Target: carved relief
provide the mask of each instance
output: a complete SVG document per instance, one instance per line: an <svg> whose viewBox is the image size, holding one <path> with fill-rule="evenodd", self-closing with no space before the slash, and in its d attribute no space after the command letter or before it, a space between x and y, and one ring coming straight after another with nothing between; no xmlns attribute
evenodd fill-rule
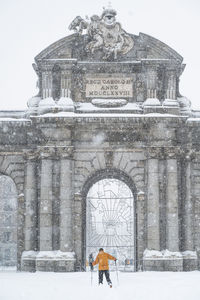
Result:
<svg viewBox="0 0 200 300"><path fill-rule="evenodd" d="M106 150L104 153L105 161L107 169L108 168L112 168L113 166L113 151Z"/></svg>

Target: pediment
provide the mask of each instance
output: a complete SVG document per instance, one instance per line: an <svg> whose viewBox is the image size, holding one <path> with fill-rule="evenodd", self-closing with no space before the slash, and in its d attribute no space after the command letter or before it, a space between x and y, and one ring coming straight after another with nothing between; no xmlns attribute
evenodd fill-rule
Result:
<svg viewBox="0 0 200 300"><path fill-rule="evenodd" d="M147 50L147 58L152 59L173 59L179 61L180 63L183 61L183 57L173 49L166 44L155 38L149 35L142 33L139 34L139 35L141 43Z"/></svg>
<svg viewBox="0 0 200 300"><path fill-rule="evenodd" d="M86 51L86 47L89 42L89 38L87 34L83 35L73 34L63 38L52 44L45 49L41 52L35 57L36 62L44 60L55 60L72 59L76 59L79 61L86 61L84 60L97 61L95 60L102 61L102 54L100 50L99 50L92 55ZM183 59L181 55L164 43L157 39L144 33L140 33L139 36L129 34L134 42L134 46L128 53L119 55L116 61L137 60L144 60L142 59L154 60L158 59L159 60L165 59L169 60L175 60L179 63L182 63Z"/></svg>

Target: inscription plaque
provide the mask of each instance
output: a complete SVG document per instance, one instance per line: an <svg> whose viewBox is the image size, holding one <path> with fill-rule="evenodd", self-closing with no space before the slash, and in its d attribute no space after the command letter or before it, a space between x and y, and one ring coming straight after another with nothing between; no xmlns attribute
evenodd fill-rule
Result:
<svg viewBox="0 0 200 300"><path fill-rule="evenodd" d="M98 77L93 78L91 77L87 77L86 80L86 97L93 98L128 98L133 97L133 79L129 77L124 77L126 78L120 77L112 77L114 78L108 77L102 77L104 78Z"/></svg>

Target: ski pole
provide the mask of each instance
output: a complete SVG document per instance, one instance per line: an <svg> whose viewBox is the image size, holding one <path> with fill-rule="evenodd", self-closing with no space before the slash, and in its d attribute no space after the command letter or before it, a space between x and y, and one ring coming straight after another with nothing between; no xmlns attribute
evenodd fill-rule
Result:
<svg viewBox="0 0 200 300"><path fill-rule="evenodd" d="M119 283L118 270L116 260L115 261L116 270L117 282L117 283L119 287Z"/></svg>
<svg viewBox="0 0 200 300"><path fill-rule="evenodd" d="M89 256L89 264L91 272L91 285L92 287L93 279L93 264L92 264L94 260L93 258L93 254L91 253Z"/></svg>
<svg viewBox="0 0 200 300"><path fill-rule="evenodd" d="M93 271L91 267L91 287L93 283Z"/></svg>

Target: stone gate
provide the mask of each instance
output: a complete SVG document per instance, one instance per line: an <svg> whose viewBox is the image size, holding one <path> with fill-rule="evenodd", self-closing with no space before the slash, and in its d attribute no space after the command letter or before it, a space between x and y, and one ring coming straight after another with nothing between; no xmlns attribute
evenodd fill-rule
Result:
<svg viewBox="0 0 200 300"><path fill-rule="evenodd" d="M14 226L6 225L6 218L1 218L2 232L0 236L0 264L15 265L14 255L9 259L8 251L11 240L16 242L17 270L32 271L73 271L86 270L87 254L87 202L88 192L94 184L106 179L118 180L126 184L132 194L134 212L132 216L133 230L133 256L126 258L133 260L134 270L184 271L199 269L200 228L200 112L192 110L190 101L179 93L179 79L185 67L183 59L178 53L162 42L144 33L138 35L128 34L116 20L116 11L110 8L104 10L101 16L94 15L87 21L77 16L69 26L75 33L52 44L36 56L33 67L38 77L39 93L28 101L28 109L24 111L0 111L0 180L1 184L0 207L7 201L2 185L3 178L10 178L16 189L16 221ZM111 232L117 232L113 214L112 218L108 218L106 226L113 226ZM126 205L122 196L118 196L117 200L120 206ZM92 234L98 234L94 227Z"/></svg>

